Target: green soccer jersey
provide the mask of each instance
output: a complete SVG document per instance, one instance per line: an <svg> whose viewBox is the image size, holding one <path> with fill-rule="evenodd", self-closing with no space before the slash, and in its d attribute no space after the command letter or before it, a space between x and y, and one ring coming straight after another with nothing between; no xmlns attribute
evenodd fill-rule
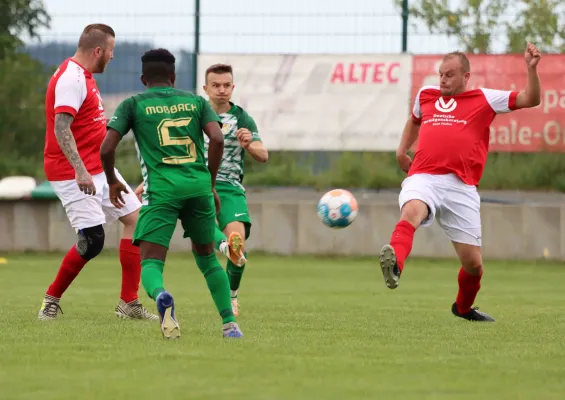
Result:
<svg viewBox="0 0 565 400"><path fill-rule="evenodd" d="M221 121L205 99L198 95L168 87L155 87L126 99L118 107L107 127L117 130L123 138L131 128L133 132L144 184L143 204L166 202L175 199L197 197L211 192L211 176L207 166L205 151L203 127L211 121Z"/></svg>
<svg viewBox="0 0 565 400"><path fill-rule="evenodd" d="M244 172L244 156L245 152L237 138L236 133L239 128L246 128L252 133L252 141L261 141L256 124L249 114L240 107L230 102L232 106L228 112L219 115L221 121L224 138L224 150L221 164L217 176L217 181L221 181L229 183L244 190L242 183ZM208 153L208 145L209 141L207 137L205 139L205 146L206 158Z"/></svg>

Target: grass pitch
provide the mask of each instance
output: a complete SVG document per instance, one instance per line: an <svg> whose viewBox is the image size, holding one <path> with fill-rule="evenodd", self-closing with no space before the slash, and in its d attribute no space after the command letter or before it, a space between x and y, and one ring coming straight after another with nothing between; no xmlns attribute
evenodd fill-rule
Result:
<svg viewBox="0 0 565 400"><path fill-rule="evenodd" d="M456 294L458 265L455 261L409 260L398 290L386 289L376 260L266 257L252 255L239 292L243 315L238 319L246 338L240 341L228 341L221 338L221 324L205 285L191 255L171 255L165 268L165 284L175 297L183 337L173 342L162 340L157 323L120 320L112 313L118 299L121 272L116 254L106 252L87 266L60 302L65 314L58 321L42 323L36 320L42 297L57 270L62 255L7 255L8 263L0 266L0 400L129 399L269 399L452 399L565 399L565 265L549 263L488 262L477 304L498 320L493 324L470 323L451 316L450 308ZM152 311L155 305L140 289L140 298Z"/></svg>

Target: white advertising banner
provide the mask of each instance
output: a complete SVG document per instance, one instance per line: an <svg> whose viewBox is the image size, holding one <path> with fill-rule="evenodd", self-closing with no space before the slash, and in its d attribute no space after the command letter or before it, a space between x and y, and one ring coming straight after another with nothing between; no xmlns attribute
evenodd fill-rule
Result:
<svg viewBox="0 0 565 400"><path fill-rule="evenodd" d="M222 63L231 64L234 70L235 91L232 100L246 110L256 122L261 136L267 148L271 150L368 151L391 151L397 148L404 125L410 113L410 101L412 66L412 57L407 55L255 55L203 54L198 57L198 93L207 98L203 90L205 70L212 64Z"/></svg>

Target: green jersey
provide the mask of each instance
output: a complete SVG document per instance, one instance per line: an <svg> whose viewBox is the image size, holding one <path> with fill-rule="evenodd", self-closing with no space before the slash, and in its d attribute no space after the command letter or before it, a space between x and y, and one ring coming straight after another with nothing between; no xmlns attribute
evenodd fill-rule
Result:
<svg viewBox="0 0 565 400"><path fill-rule="evenodd" d="M207 123L220 120L203 97L169 87L153 87L144 92L125 99L118 107L108 125L123 137L131 128L133 132L144 184L143 204L166 202L174 199L189 198L211 193L211 176L207 166L207 161L204 151L204 137L203 128Z"/></svg>
<svg viewBox="0 0 565 400"><path fill-rule="evenodd" d="M224 150L221 164L217 176L217 181L227 182L244 190L242 183L244 172L244 156L245 152L237 138L236 133L239 128L246 128L252 133L252 141L261 141L256 124L249 114L240 107L230 102L232 106L228 112L219 115L221 121L224 138ZM208 145L209 141L207 137L205 139L205 146L206 158L208 154Z"/></svg>

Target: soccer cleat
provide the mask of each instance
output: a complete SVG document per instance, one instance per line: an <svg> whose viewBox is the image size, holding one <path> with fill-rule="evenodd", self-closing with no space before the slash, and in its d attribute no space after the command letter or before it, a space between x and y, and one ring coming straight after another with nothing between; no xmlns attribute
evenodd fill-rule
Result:
<svg viewBox="0 0 565 400"><path fill-rule="evenodd" d="M59 299L46 295L42 303L42 305L38 315L38 319L43 321L50 320L54 320L57 318L59 310L63 315L63 312L59 304Z"/></svg>
<svg viewBox="0 0 565 400"><path fill-rule="evenodd" d="M400 269L398 266L395 251L393 247L387 244L381 249L380 256L380 264L386 285L389 289L393 289L397 288L399 284L399 280L401 273Z"/></svg>
<svg viewBox="0 0 565 400"><path fill-rule="evenodd" d="M171 294L165 291L159 294L156 300L157 309L160 315L161 327L162 334L165 339L176 339L180 337L180 327L176 319L175 312L174 300Z"/></svg>
<svg viewBox="0 0 565 400"><path fill-rule="evenodd" d="M126 304L121 298L115 309L115 313L119 318L130 319L153 320L159 320L159 316L151 313L136 299Z"/></svg>
<svg viewBox="0 0 565 400"><path fill-rule="evenodd" d="M233 322L230 322L223 325L223 337L226 338L242 338L243 334L239 327L237 323Z"/></svg>
<svg viewBox="0 0 565 400"><path fill-rule="evenodd" d="M232 297L231 299L232 309L235 317L239 316L239 307L238 298L236 297Z"/></svg>
<svg viewBox="0 0 565 400"><path fill-rule="evenodd" d="M243 244L244 242L242 237L238 232L233 232L229 235L228 242L228 257L236 266L240 267L246 263L246 261L243 250Z"/></svg>
<svg viewBox="0 0 565 400"><path fill-rule="evenodd" d="M452 313L457 317L465 319L469 321L482 322L494 322L495 320L487 314L483 312L479 311L479 307L475 307L465 314L460 314L457 307L456 303L453 303L452 308Z"/></svg>

